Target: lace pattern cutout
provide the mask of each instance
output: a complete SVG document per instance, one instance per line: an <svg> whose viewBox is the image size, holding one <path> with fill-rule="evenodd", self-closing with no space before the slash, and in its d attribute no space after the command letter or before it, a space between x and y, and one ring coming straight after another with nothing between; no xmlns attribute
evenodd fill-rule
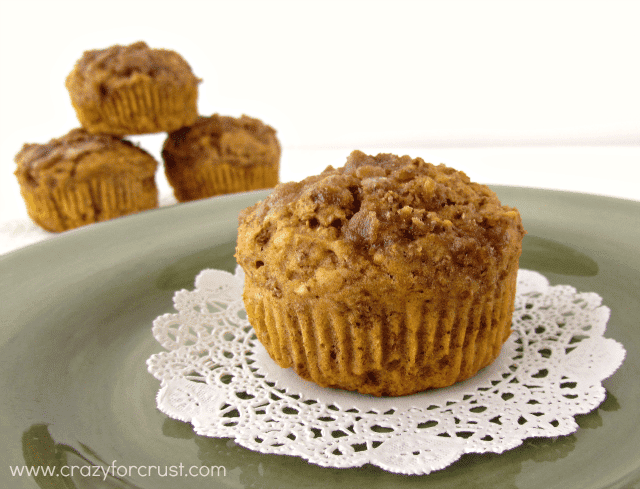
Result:
<svg viewBox="0 0 640 489"><path fill-rule="evenodd" d="M623 361L626 352L620 343L603 337L610 312L596 293L578 293L570 286L550 286L541 274L523 269L519 273L512 334L495 362L473 378L450 387L402 397L382 398L317 386L276 365L258 341L248 321L242 301L243 273L239 267L234 274L217 270L206 270L197 275L194 291L180 290L173 299L177 313L161 315L153 322L153 335L166 350L147 359L148 369L161 383L156 406L171 418L191 423L198 434L211 437L231 438L244 447L258 452L299 456L317 465L332 467L355 467L369 463L391 472L407 474L426 474L446 467L466 453L500 453L518 446L528 437L553 437L570 434L578 428L573 416L594 410L607 396L601 381L613 374Z"/></svg>

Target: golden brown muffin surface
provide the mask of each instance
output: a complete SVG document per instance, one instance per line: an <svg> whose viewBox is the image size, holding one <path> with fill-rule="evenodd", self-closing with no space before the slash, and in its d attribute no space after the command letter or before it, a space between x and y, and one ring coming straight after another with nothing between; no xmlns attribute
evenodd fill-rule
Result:
<svg viewBox="0 0 640 489"><path fill-rule="evenodd" d="M87 50L77 62L75 68L67 77L67 87L74 92L76 99L80 102L89 101L98 101L108 96L115 90L137 78L144 77L153 78L162 83L183 86L191 86L199 81L193 74L191 67L179 54L174 51L166 49L151 49L143 40L129 45L116 45L103 49Z"/></svg>
<svg viewBox="0 0 640 489"><path fill-rule="evenodd" d="M280 148L276 135L276 131L270 126L263 123L258 119L243 115L239 118L214 114L209 117L199 116L197 120L193 125L179 129L171 133L164 144L163 153L168 165L182 165L191 166L207 160L211 165L225 161L238 165L247 166L259 164L279 158Z"/></svg>
<svg viewBox="0 0 640 489"><path fill-rule="evenodd" d="M74 129L62 137L55 138L44 144L25 144L15 157L17 168L15 172L20 181L36 185L45 184L51 187L72 179L82 179L101 172L115 172L130 173L134 176L154 174L158 164L142 149L130 142L111 135L101 134L90 134L82 129ZM118 158L97 158L98 155L120 153Z"/></svg>
<svg viewBox="0 0 640 489"><path fill-rule="evenodd" d="M276 295L282 289L294 290L299 296L344 293L344 299L349 301L349 287L367 287L372 293L388 287L414 290L448 282L460 274L480 287L497 279L486 272L511 257L514 247L519 247L524 232L518 211L502 205L493 191L483 185L471 182L465 174L442 165L436 166L421 160L382 154L374 157L355 151L350 156L345 166L337 170L329 167L321 174L296 183L281 184L263 201L244 211L240 218L243 231L238 242L240 263L258 284L269 284Z"/></svg>

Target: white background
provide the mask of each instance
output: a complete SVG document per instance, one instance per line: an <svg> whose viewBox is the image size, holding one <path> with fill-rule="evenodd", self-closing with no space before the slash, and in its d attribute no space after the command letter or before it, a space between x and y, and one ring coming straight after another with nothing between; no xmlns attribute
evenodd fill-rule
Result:
<svg viewBox="0 0 640 489"><path fill-rule="evenodd" d="M78 125L63 82L84 50L144 40L151 46L169 48L181 53L201 79L199 105L201 114L251 115L275 127L283 147L282 174L285 181L317 172L329 164L341 164L351 149L408 149L467 171L475 180L598 192L598 182L608 181L611 186L599 192L639 199L634 180L640 160L640 1L471 1L335 0L245 1L145 0L75 1L0 1L0 218L12 215L19 195L13 158L24 142L44 143ZM145 148L157 155L165 135L138 137ZM576 181L573 176L582 165L586 180Z"/></svg>

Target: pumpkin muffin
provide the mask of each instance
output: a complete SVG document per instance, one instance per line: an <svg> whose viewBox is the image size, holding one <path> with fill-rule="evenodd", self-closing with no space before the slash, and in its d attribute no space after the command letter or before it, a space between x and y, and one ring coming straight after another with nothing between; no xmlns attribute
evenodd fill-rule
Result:
<svg viewBox="0 0 640 489"><path fill-rule="evenodd" d="M274 187L279 181L280 146L274 129L258 120L244 115L238 118L215 114L209 117L202 116L191 126L182 128L169 134L164 144L162 152L166 177L173 188L176 199L183 202L219 195Z"/></svg>
<svg viewBox="0 0 640 489"><path fill-rule="evenodd" d="M158 203L158 193L155 182L155 174L158 163L150 154L129 142L112 135L92 135L81 129L74 129L61 138L53 139L45 144L25 144L15 158L17 165L15 172L29 216L45 230L58 232L156 207Z"/></svg>
<svg viewBox="0 0 640 489"><path fill-rule="evenodd" d="M137 42L126 46L116 45L105 49L85 51L67 78L66 83L74 109L81 124L88 132L122 135L168 132L193 123L197 117L197 101L199 80L193 73L188 63L176 52L164 49L152 49L143 42Z"/></svg>
<svg viewBox="0 0 640 489"><path fill-rule="evenodd" d="M501 205L495 193L486 186L471 182L465 174L443 165L435 166L418 158L385 154L370 156L355 150L341 169L328 168L322 173L299 182L281 184L265 199L240 214L236 259L245 272L244 301L248 317L261 343L279 366L294 369L300 376L323 386L340 388L378 396L402 396L433 388L448 386L472 376L495 360L510 332L521 243L525 233L518 210Z"/></svg>

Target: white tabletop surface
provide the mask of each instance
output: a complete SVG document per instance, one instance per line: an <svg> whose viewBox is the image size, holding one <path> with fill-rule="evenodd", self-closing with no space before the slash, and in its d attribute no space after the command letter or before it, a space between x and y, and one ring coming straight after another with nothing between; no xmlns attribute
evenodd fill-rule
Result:
<svg viewBox="0 0 640 489"><path fill-rule="evenodd" d="M468 174L472 180L487 184L508 185L552 189L601 195L640 201L640 190L638 186L640 174L640 146L613 146L577 147L573 146L531 147L503 147L413 148L388 147L382 148L357 148L371 154L382 152L408 155L421 158L434 163L444 163ZM48 239L56 235L38 228L28 217L15 177L5 175L0 182L0 253L6 253L30 244ZM343 165L351 149L344 148L334 149L297 149L284 147L282 156L281 169L281 181L297 180L321 172L328 164L337 167ZM160 165L156 178L162 206L177 205ZM138 143L158 158L164 135L138 137Z"/></svg>

